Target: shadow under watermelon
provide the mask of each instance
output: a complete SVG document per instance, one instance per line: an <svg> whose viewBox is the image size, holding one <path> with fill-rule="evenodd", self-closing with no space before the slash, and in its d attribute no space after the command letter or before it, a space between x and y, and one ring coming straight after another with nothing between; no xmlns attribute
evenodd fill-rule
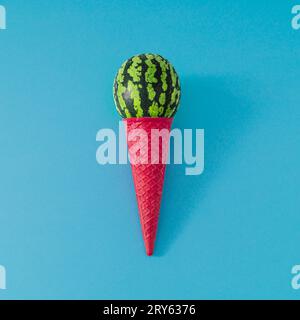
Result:
<svg viewBox="0 0 300 320"><path fill-rule="evenodd" d="M257 115L258 110L255 110L255 90L252 83L247 79L237 77L229 75L219 76L206 76L202 77L194 75L181 78L182 94L181 103L173 124L173 128L187 129L192 128L194 141L196 128L205 130L205 167L203 173L197 176L185 176L186 164L178 165L170 164L167 168L156 245L155 256L164 256L180 237L188 223L193 223L193 216L207 214L199 208L206 195L213 192L213 185L226 162L229 161L234 150L239 147L242 138Z"/></svg>

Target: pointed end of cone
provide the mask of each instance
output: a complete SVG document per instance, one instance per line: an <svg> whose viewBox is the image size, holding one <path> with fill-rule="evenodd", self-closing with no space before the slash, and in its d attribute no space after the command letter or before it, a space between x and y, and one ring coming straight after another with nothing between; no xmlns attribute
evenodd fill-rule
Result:
<svg viewBox="0 0 300 320"><path fill-rule="evenodd" d="M152 256L154 251L154 241L148 240L150 241L145 242L146 254L148 256Z"/></svg>

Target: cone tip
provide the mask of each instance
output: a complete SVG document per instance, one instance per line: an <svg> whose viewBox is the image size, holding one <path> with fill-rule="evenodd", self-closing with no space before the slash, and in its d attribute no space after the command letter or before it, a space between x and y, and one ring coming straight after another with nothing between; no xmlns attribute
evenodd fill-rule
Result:
<svg viewBox="0 0 300 320"><path fill-rule="evenodd" d="M146 255L148 256L152 256L154 251L154 243L153 243L149 242L151 243L146 243L145 248L146 246Z"/></svg>
<svg viewBox="0 0 300 320"><path fill-rule="evenodd" d="M153 250L148 250L150 249L146 250L146 255L148 256L152 256L153 254Z"/></svg>

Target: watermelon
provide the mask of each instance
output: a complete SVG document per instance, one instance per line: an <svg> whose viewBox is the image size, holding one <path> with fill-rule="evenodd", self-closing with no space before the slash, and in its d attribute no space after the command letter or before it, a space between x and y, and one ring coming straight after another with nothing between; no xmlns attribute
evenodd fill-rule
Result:
<svg viewBox="0 0 300 320"><path fill-rule="evenodd" d="M155 54L141 54L132 57L124 62L115 77L113 89L113 94L117 110L123 118L135 118L150 117L154 118L161 117L169 118L173 117L177 110L180 99L180 85L178 76L173 66L166 59L159 55Z"/></svg>

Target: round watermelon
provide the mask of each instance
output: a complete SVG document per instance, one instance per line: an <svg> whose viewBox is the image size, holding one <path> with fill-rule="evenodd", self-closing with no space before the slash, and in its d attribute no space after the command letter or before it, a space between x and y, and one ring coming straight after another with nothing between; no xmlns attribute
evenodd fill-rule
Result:
<svg viewBox="0 0 300 320"><path fill-rule="evenodd" d="M177 110L180 98L180 85L178 76L173 66L166 59L159 55L155 54L143 54L134 56L123 63L117 74L114 82L113 93L116 106L118 113L124 118L159 117L164 117L168 118L173 117Z"/></svg>

